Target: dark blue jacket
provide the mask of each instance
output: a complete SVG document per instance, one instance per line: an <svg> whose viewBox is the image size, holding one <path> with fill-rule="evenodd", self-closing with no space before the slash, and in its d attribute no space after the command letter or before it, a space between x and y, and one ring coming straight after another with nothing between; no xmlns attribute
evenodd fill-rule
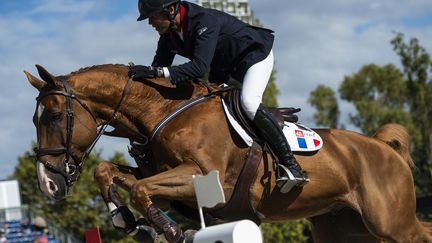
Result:
<svg viewBox="0 0 432 243"><path fill-rule="evenodd" d="M226 13L217 10L204 8L195 4L187 2L180 2L186 8L188 32L183 34L183 40L175 33L166 33L160 36L158 43L158 47L153 62L151 66L168 67L172 79L177 82L201 77L210 70L209 80L218 84L228 81L230 76L241 82L242 82L246 71L254 64L265 59L272 49L273 41L274 37L271 30L251 26ZM176 53L189 59L189 62L176 66L171 66Z"/></svg>

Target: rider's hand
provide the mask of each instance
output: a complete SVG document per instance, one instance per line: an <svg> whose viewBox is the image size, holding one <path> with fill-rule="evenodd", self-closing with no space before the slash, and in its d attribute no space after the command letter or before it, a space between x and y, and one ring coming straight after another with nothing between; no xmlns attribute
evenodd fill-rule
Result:
<svg viewBox="0 0 432 243"><path fill-rule="evenodd" d="M129 69L128 76L131 77L138 79L149 78L154 78L158 77L158 73L157 68L151 66L137 65L133 65L135 66L130 66Z"/></svg>

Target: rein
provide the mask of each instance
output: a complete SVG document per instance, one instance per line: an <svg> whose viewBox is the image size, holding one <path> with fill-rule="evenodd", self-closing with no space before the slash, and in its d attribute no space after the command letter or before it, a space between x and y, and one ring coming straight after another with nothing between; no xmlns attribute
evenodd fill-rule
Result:
<svg viewBox="0 0 432 243"><path fill-rule="evenodd" d="M48 96L55 95L63 95L66 99L66 114L67 118L66 135L66 146L54 148L39 148L40 142L39 129L37 129L38 147L33 148L36 154L37 160L50 170L60 174L64 177L68 186L71 186L74 182L78 180L79 175L75 172L81 172L83 163L91 152L97 142L111 123L116 117L117 113L120 109L122 103L129 90L129 87L132 79L127 80L120 99L116 106L112 115L110 118L99 130L96 137L80 159L74 152L72 148L72 138L74 123L74 114L72 104L74 99L87 111L88 111L96 123L96 116L88 106L78 97L74 95L67 81L63 77L59 79L62 83L64 91L49 91L44 93L40 93L37 98L36 113L41 101ZM56 156L65 154L65 159L63 162L65 166L65 170L57 167L44 160L40 160L41 156L50 155ZM74 165L70 163L71 157L75 161Z"/></svg>
<svg viewBox="0 0 432 243"><path fill-rule="evenodd" d="M224 87L218 90L214 91L211 88L206 82L202 81L200 81L208 90L210 92L202 96L191 99L182 104L174 111L161 120L155 127L151 133L149 141L152 142L157 135L164 126L165 126L179 115L193 106L203 102L209 99L219 95L233 88L231 87Z"/></svg>

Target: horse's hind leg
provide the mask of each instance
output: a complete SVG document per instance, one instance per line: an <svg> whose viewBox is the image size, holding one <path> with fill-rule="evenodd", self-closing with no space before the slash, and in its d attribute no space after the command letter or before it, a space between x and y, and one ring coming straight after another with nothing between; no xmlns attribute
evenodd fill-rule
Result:
<svg viewBox="0 0 432 243"><path fill-rule="evenodd" d="M389 242L432 242L431 236L426 233L423 226L419 221L416 216L415 194L412 176L408 166L397 168L397 163L392 163L392 168L385 168L385 170L374 170L381 175L375 175L371 174L369 178L365 177L362 181L362 185L357 188L356 197L356 208L361 215L364 223L370 232L374 234L377 238L383 239ZM393 173L388 172L393 169L397 171ZM397 174L397 178L392 177Z"/></svg>
<svg viewBox="0 0 432 243"><path fill-rule="evenodd" d="M312 230L313 238L315 243L343 243L347 242L354 243L381 243L382 241L374 237L365 227L359 214L350 208L346 207L334 213L329 213L322 215L315 216L309 219L312 225Z"/></svg>

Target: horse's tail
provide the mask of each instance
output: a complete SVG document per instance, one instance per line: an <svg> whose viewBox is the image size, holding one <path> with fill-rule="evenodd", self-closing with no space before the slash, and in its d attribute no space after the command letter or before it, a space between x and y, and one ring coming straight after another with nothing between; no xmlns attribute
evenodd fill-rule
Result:
<svg viewBox="0 0 432 243"><path fill-rule="evenodd" d="M412 169L414 166L414 161L413 161L410 153L411 141L411 137L407 130L404 126L396 124L385 124L379 128L373 136L375 138L383 141L393 148L408 164Z"/></svg>

